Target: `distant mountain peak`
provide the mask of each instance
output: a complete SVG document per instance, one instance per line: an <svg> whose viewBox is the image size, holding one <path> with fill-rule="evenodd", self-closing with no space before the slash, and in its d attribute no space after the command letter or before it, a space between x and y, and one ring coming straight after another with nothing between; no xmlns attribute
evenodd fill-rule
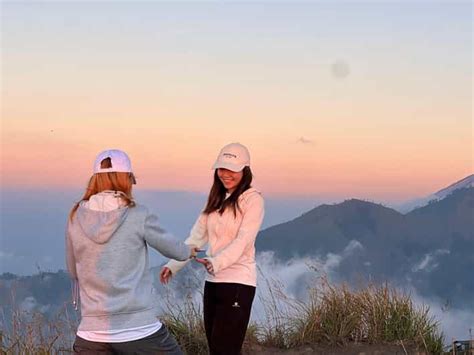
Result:
<svg viewBox="0 0 474 355"><path fill-rule="evenodd" d="M444 198L455 190L462 188L473 187L474 187L474 174L472 174L444 188L433 194L439 198Z"/></svg>
<svg viewBox="0 0 474 355"><path fill-rule="evenodd" d="M373 216L370 218L377 218L374 216L387 216L387 218L398 218L402 215L392 208L379 203L355 198L351 198L342 202L331 204L322 204L304 213L300 217L294 218L291 222L298 220L302 221L307 220L318 220L322 218L344 218L351 216L350 218L356 219L362 216Z"/></svg>
<svg viewBox="0 0 474 355"><path fill-rule="evenodd" d="M410 212L418 208L426 206L429 203L433 201L438 201L444 199L456 190L464 188L474 187L474 173L460 180L438 191L427 196L410 200L400 205L398 205L396 209L400 212L405 214Z"/></svg>
<svg viewBox="0 0 474 355"><path fill-rule="evenodd" d="M377 202L367 200L354 198L349 198L351 199L347 199L342 202L341 205L355 205L378 206L384 206Z"/></svg>
<svg viewBox="0 0 474 355"><path fill-rule="evenodd" d="M353 198L344 201L340 203L335 205L336 206L344 207L349 208L362 208L374 210L386 211L390 211L390 213L394 212L399 213L391 207L389 207L379 202L372 201L368 200Z"/></svg>

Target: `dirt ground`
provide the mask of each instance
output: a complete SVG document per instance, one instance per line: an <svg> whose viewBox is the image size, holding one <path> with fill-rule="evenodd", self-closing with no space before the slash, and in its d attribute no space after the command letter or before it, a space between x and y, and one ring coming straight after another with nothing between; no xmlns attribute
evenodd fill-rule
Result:
<svg viewBox="0 0 474 355"><path fill-rule="evenodd" d="M350 345L338 347L331 346L308 346L295 349L284 349L270 348L258 346L254 346L251 348L244 349L243 355L251 355L255 354L268 355L278 354L293 355L307 354L326 355L336 355L340 354L345 355L382 355L389 354L404 355L408 354L413 355L423 355L427 353L417 351L416 349L408 347L403 348L401 345L379 345L357 344L350 344Z"/></svg>

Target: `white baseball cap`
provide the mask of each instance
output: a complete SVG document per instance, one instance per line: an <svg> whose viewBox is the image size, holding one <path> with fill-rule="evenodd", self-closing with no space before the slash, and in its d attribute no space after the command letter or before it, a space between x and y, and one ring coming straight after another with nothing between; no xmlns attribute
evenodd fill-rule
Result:
<svg viewBox="0 0 474 355"><path fill-rule="evenodd" d="M123 151L116 149L112 149L106 150L98 154L94 163L93 172L94 174L98 173L117 172L125 172L132 173L131 162L127 154ZM111 168L101 168L101 162L109 157L111 161Z"/></svg>
<svg viewBox="0 0 474 355"><path fill-rule="evenodd" d="M239 172L243 170L245 166L250 166L250 155L248 149L243 145L239 143L232 143L223 147L220 152L212 168L213 169L224 168L235 172Z"/></svg>

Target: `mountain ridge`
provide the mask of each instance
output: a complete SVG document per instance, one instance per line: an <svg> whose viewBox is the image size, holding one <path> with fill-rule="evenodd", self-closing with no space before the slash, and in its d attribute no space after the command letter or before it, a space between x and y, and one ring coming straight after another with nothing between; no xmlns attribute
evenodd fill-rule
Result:
<svg viewBox="0 0 474 355"><path fill-rule="evenodd" d="M337 255L340 260L334 271L348 282L353 281L357 278L370 276L375 280L381 281L394 279L401 283L412 284L420 288L422 293L429 294L431 290L436 290L437 297L455 299L457 303L467 304L474 308L474 302L467 292L474 292L474 282L467 283L463 288L456 284L456 279L469 280L469 270L474 270L474 258L471 254L474 249L474 186L455 190L445 198L416 209L409 213L403 214L393 209L376 203L355 199L350 199L338 204L319 206L290 221L262 230L257 237L256 246L258 252L271 251L276 258L284 262L297 258L306 257L318 258L324 261L332 255ZM446 288L438 287L438 281L451 286ZM465 291L456 293L457 288Z"/></svg>

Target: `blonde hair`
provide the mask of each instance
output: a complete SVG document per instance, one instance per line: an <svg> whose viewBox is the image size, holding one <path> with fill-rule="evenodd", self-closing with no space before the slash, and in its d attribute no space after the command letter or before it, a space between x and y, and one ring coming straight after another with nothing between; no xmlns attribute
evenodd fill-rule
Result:
<svg viewBox="0 0 474 355"><path fill-rule="evenodd" d="M69 215L71 222L79 206L82 201L88 201L92 195L108 190L122 192L121 197L125 202L127 207L134 207L135 205L132 194L132 185L135 181L134 173L122 172L108 172L106 173L95 173L90 179L85 192L81 200L74 205Z"/></svg>

